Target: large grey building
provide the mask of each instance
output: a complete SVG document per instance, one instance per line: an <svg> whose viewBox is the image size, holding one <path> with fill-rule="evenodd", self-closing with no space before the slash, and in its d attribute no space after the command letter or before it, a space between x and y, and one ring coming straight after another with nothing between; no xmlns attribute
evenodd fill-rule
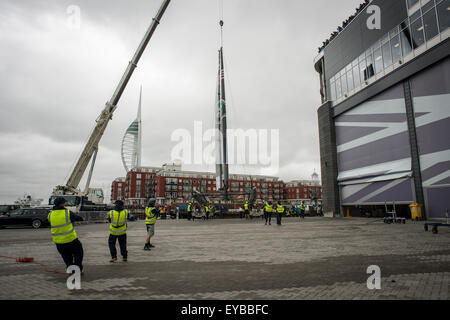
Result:
<svg viewBox="0 0 450 320"><path fill-rule="evenodd" d="M444 217L446 208L450 208L450 44L450 0L372 0L321 50L315 61L315 68L320 75L322 103L318 110L324 213L342 215L360 205L373 210L381 210L386 202L395 202L399 209L406 214L409 204L415 202L422 204L427 218Z"/></svg>

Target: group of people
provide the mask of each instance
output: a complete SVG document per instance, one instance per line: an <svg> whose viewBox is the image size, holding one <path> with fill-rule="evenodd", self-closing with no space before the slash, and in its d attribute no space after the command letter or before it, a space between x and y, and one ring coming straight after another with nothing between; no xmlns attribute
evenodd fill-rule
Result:
<svg viewBox="0 0 450 320"><path fill-rule="evenodd" d="M51 227L52 238L58 251L67 267L74 265L78 266L83 274L83 258L84 254L83 247L73 226L73 222L79 221L83 221L83 218L69 211L65 206L66 200L62 197L57 197L54 202L54 207L47 217ZM118 241L123 262L128 261L127 240L127 222L129 219L129 212L124 207L124 202L119 200L115 202L115 208L109 212L108 219L110 225L108 243L111 258L109 262L113 263L117 261L117 252L116 245ZM148 205L145 209L145 223L147 232L144 250L148 251L155 247L151 242L151 238L155 235L155 225L159 211L155 206L155 199L150 199Z"/></svg>
<svg viewBox="0 0 450 320"><path fill-rule="evenodd" d="M272 214L276 214L277 221L277 225L281 225L282 216L285 214L289 217L289 211L286 211L285 207L284 207L279 200L275 206L271 201L267 201L269 202L264 203L262 208L264 213L265 225L271 225ZM246 202L243 207L243 212L246 219L251 219L250 214L250 206L248 202ZM301 218L305 218L305 203L303 200L298 206L298 212Z"/></svg>
<svg viewBox="0 0 450 320"><path fill-rule="evenodd" d="M54 207L47 217L51 227L52 238L56 247L67 267L74 265L78 266L83 274L83 247L73 226L73 222L83 221L83 218L69 211L65 206L66 200L62 197L57 197L54 202ZM124 208L124 202L120 200L115 202L115 208L108 213L108 222L110 223L109 232L108 245L111 257L109 262L113 263L118 260L116 244L119 243L120 253L124 262L128 261L127 240L127 222L130 218L128 210ZM158 216L163 210L156 208L156 199L150 199L145 209L146 240L143 250L148 251L155 247L151 242L151 240L155 233L155 225ZM263 205L265 225L271 225L272 214L276 214L277 225L281 226L282 217L286 210L279 200L275 206L270 200ZM211 214L215 214L215 208L212 204L205 207L205 219L208 220ZM187 208L188 216L188 220L194 219L193 213L194 207L190 201ZM250 219L250 206L247 201L243 208L246 219ZM300 214L304 219L305 206L303 201L300 205Z"/></svg>
<svg viewBox="0 0 450 320"><path fill-rule="evenodd" d="M359 13L366 8L367 5L369 4L370 0L365 0L365 2L361 4L357 9L356 7L356 12L346 20L342 22L342 25L337 27L337 31L334 31L330 36L330 38L323 42L323 44L318 50L319 54L339 33L343 31L352 20L354 20Z"/></svg>
<svg viewBox="0 0 450 320"><path fill-rule="evenodd" d="M281 223L282 217L285 211L285 209L279 200L276 206L272 204L272 201L268 201L264 206L264 211L265 225L271 225L271 220L273 212L274 213L276 213L277 225L281 226Z"/></svg>
<svg viewBox="0 0 450 320"><path fill-rule="evenodd" d="M196 207L191 203L193 202L189 202L187 208L187 218L190 222L190 220L195 220L195 216L194 213L196 212L200 212L202 208ZM215 213L215 207L212 205L208 205L204 207L205 213L204 219L207 220L209 220L211 215L212 217Z"/></svg>

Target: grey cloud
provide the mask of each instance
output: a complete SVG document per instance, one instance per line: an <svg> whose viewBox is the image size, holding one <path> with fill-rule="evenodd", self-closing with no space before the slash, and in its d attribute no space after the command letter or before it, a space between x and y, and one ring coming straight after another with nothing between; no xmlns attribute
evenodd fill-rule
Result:
<svg viewBox="0 0 450 320"><path fill-rule="evenodd" d="M105 103L110 97L128 62L161 2L160 1L52 0L19 1L3 0L0 5L0 146L2 153L0 160L0 202L10 201L26 192L32 192L41 197L47 197L55 184L63 183ZM287 180L309 177L315 167L319 172L319 148L316 110L320 103L318 76L312 67L317 48L344 18L350 15L361 0L330 1L268 0L229 0L225 3L225 53L227 72L229 127L280 129L280 177ZM219 39L218 24L218 2L210 0L173 0L139 65L101 142L93 183L107 189L114 178L125 175L120 158L120 143L124 132L136 115L139 87L144 86L143 119L144 123L143 152L143 165L158 166L169 160L174 143L170 141L171 132L179 128L192 129L194 120L203 121L205 126L212 125ZM70 31L65 25L68 5L79 5L82 11L81 30Z"/></svg>

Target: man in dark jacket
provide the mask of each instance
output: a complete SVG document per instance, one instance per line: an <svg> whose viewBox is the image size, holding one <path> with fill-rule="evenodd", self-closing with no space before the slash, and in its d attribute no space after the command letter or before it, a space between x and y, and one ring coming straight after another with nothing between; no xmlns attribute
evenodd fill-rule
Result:
<svg viewBox="0 0 450 320"><path fill-rule="evenodd" d="M83 267L82 263L83 259L83 248L73 227L72 222L79 221L83 221L83 218L71 212L67 209L65 207L66 200L62 197L55 198L53 210L48 214L48 220L51 226L51 231L53 240L56 245L58 251L62 257L67 267L74 265L77 265L83 272Z"/></svg>

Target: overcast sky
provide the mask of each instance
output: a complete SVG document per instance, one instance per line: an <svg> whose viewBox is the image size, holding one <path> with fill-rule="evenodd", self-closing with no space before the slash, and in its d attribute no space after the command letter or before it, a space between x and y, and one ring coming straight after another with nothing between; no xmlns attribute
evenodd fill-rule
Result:
<svg viewBox="0 0 450 320"><path fill-rule="evenodd" d="M110 97L157 10L163 0L135 0L131 1L81 0L0 0L0 203L11 202L26 193L47 199L54 186L65 183L105 103ZM353 13L362 0L224 0L224 39L227 85L228 124L230 128L280 129L280 167L278 176L285 181L309 178L314 169L320 173L320 163L317 112L320 101L318 76L313 67L313 60L317 53L317 48L342 21ZM171 141L172 131L182 128L193 131L195 121L202 121L205 129L213 126L213 119L219 40L219 0L173 0L122 97L114 117L101 141L92 186L101 187L109 194L111 181L125 174L120 155L121 142L124 132L136 116L140 85L143 86L143 166L159 166L170 161L171 152L176 143ZM69 29L67 9L71 4L81 8L81 24L79 29ZM248 168L242 168L239 173L251 173ZM201 169L186 165L184 169Z"/></svg>

